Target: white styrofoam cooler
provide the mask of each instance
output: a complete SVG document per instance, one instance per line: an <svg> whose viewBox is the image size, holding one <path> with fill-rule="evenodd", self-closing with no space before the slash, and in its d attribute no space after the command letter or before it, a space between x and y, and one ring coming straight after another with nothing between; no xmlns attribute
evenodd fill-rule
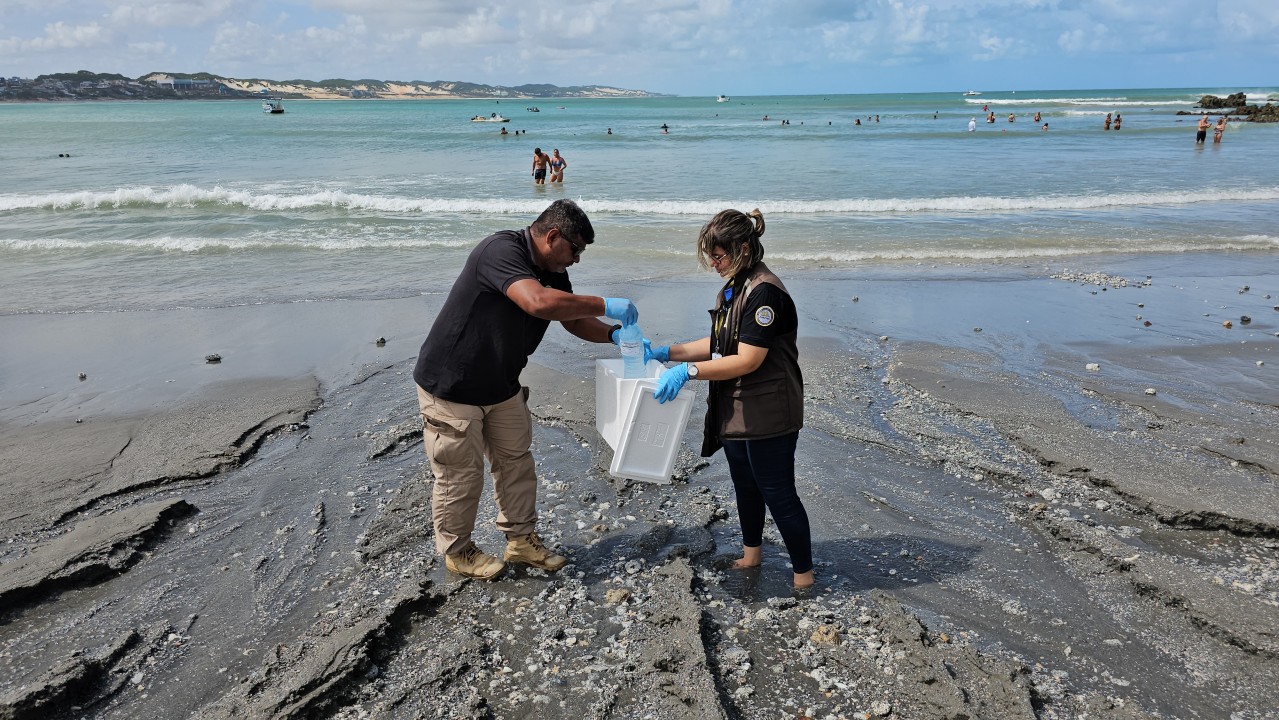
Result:
<svg viewBox="0 0 1279 720"><path fill-rule="evenodd" d="M653 393L657 386L656 378L666 369L662 363L652 359L645 367L646 378L624 379L622 358L596 360L596 429L614 451L609 471L614 477L669 483L682 436L687 425L695 396L694 390L686 385L675 398L663 404L654 399Z"/></svg>

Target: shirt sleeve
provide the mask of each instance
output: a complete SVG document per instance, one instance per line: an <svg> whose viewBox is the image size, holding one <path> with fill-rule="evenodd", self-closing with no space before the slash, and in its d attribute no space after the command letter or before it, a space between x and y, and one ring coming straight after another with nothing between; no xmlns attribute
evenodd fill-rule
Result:
<svg viewBox="0 0 1279 720"><path fill-rule="evenodd" d="M771 284L761 283L752 289L746 301L740 322L738 334L739 341L759 347L768 348L772 346L774 339L786 331L787 319L790 315L789 306L790 298L778 288Z"/></svg>
<svg viewBox="0 0 1279 720"><path fill-rule="evenodd" d="M529 261L527 251L519 244L523 242L522 234L517 234L513 237L504 237L500 235L486 240L486 246L481 249L476 268L477 278L485 290L504 295L507 289L512 283L525 278L537 279L535 269Z"/></svg>

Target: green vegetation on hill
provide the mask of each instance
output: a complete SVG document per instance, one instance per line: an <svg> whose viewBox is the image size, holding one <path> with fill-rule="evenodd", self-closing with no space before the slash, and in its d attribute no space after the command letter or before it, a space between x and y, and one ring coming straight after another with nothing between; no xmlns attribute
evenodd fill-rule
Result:
<svg viewBox="0 0 1279 720"><path fill-rule="evenodd" d="M96 73L86 70L81 70L73 73L54 73L37 76L35 82L51 81L71 83L90 82L102 82L115 80L120 81L129 81L133 79L119 74L109 73Z"/></svg>
<svg viewBox="0 0 1279 720"><path fill-rule="evenodd" d="M526 98L619 97L645 97L654 95L645 91L594 85L563 87L547 84L528 84L512 87L457 81L387 81L371 79L354 80L334 78L317 81L298 79L279 81L260 78L232 78L211 73L152 72L135 79L118 74L82 70L72 73L55 73L40 76L28 86L20 83L0 90L0 99L26 100L184 98L219 99L257 96L260 88L267 88L271 93L290 98L345 96L372 99L387 97ZM185 82L174 88L165 79L201 81L194 85Z"/></svg>

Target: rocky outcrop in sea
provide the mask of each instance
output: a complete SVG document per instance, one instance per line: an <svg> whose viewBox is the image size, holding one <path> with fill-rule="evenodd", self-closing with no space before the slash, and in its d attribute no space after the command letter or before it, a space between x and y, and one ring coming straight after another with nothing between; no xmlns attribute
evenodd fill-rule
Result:
<svg viewBox="0 0 1279 720"><path fill-rule="evenodd" d="M1223 98L1213 95L1206 95L1202 97L1197 106L1203 110L1224 110L1225 114L1253 122L1279 122L1279 107L1268 101L1264 106L1248 105L1246 93L1238 92ZM1193 111L1179 111L1177 115L1195 115L1201 114Z"/></svg>

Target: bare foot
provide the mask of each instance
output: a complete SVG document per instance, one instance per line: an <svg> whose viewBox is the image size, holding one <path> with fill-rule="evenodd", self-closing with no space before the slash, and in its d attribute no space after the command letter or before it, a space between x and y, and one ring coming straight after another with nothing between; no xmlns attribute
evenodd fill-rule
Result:
<svg viewBox="0 0 1279 720"><path fill-rule="evenodd" d="M735 560L732 567L735 569L742 569L758 567L762 564L762 546L756 547L743 546L743 557Z"/></svg>
<svg viewBox="0 0 1279 720"><path fill-rule="evenodd" d="M813 586L815 582L813 571L811 570L804 573L795 573L793 583L795 588L798 589L808 588Z"/></svg>

